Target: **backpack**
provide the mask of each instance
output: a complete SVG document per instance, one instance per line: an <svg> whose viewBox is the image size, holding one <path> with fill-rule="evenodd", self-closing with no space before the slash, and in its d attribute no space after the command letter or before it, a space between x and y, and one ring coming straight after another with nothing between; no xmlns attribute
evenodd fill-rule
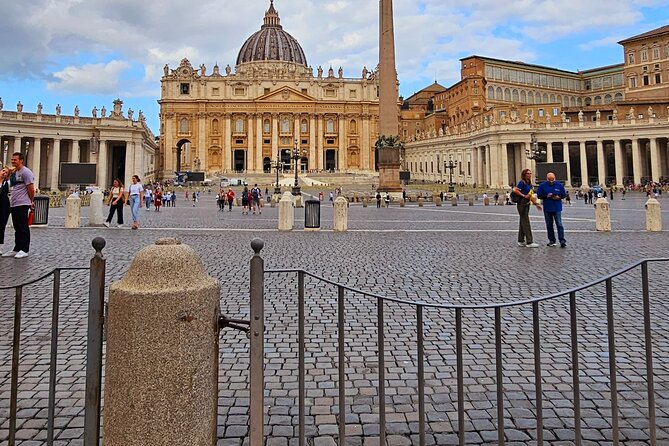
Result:
<svg viewBox="0 0 669 446"><path fill-rule="evenodd" d="M510 201L515 204L519 204L522 201L523 197L513 192L511 192L510 195Z"/></svg>
<svg viewBox="0 0 669 446"><path fill-rule="evenodd" d="M253 199L257 199L259 198L258 189L255 189L255 187L252 191L252 195Z"/></svg>

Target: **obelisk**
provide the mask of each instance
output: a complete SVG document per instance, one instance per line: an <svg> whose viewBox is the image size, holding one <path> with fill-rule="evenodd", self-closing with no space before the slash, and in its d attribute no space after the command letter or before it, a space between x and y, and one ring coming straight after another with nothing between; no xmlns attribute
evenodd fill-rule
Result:
<svg viewBox="0 0 669 446"><path fill-rule="evenodd" d="M382 192L402 192L399 174L400 166L400 146L398 134L399 129L398 90L396 67L392 0L380 0L379 72L380 88L379 96L380 118L380 137L376 144L379 173L379 185L378 190Z"/></svg>

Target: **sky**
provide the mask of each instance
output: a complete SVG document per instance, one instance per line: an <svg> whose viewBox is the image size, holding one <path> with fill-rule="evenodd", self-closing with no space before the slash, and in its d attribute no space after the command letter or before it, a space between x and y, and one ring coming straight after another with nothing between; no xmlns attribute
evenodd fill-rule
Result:
<svg viewBox="0 0 669 446"><path fill-rule="evenodd" d="M124 100L124 109L143 110L150 128L158 135L160 81L165 63L175 68L185 56L196 68L205 63L210 73L215 62L222 68L229 64L234 67L238 52L245 40L260 28L269 0L15 0L0 0L0 16L4 17L0 31L0 94L6 110L15 110L18 100L24 105L24 112L34 112L41 101L45 113L55 113L56 104L62 105L63 114L71 115L75 106L79 106L82 116L89 116L93 107L110 109L115 98ZM616 44L620 40L669 24L669 0L481 0L394 0L396 54L401 96L407 97L435 81L447 87L460 80L459 59L474 54L495 58L515 60L573 71L589 69L623 62L622 46ZM372 68L378 64L378 0L274 0L283 28L300 41L310 66L343 67L345 77L360 77L363 65Z"/></svg>

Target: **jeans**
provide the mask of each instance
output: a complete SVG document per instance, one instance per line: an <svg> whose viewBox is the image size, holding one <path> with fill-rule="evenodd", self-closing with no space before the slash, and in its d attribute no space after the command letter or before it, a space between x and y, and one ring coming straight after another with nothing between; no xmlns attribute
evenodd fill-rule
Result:
<svg viewBox="0 0 669 446"><path fill-rule="evenodd" d="M146 209L150 209L151 205L151 197L145 197L145 203Z"/></svg>
<svg viewBox="0 0 669 446"><path fill-rule="evenodd" d="M141 203L139 195L130 195L130 203L133 222L138 222L139 220L138 216Z"/></svg>
<svg viewBox="0 0 669 446"><path fill-rule="evenodd" d="M561 216L561 212L546 212L545 210L544 214L547 230L548 238L551 243L555 243L556 240L553 223L554 222L557 227L558 233L558 239L561 244L565 244L566 240L564 234L564 228L562 222Z"/></svg>
<svg viewBox="0 0 669 446"><path fill-rule="evenodd" d="M28 215L30 210L30 206L17 206L11 208L11 215L15 233L15 243L13 251L17 252L22 251L28 253L30 244L30 232L28 224Z"/></svg>

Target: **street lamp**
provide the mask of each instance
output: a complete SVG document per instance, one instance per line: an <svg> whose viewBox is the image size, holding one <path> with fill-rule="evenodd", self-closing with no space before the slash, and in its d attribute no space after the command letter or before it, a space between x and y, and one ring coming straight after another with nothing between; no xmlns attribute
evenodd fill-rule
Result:
<svg viewBox="0 0 669 446"><path fill-rule="evenodd" d="M452 155L449 155L449 157L448 161L444 161L444 170L448 169L449 171L449 183L448 192L455 192L454 184L452 180L453 171L458 165L458 161L452 159Z"/></svg>
<svg viewBox="0 0 669 446"><path fill-rule="evenodd" d="M293 149L291 158L295 161L295 176L294 185L292 189L292 195L296 196L301 194L298 178L299 166L299 162L301 158L301 153L298 147L298 141L296 138L294 149Z"/></svg>
<svg viewBox="0 0 669 446"><path fill-rule="evenodd" d="M281 167L280 155L277 152L277 159L271 164L271 168L274 168L276 171L276 182L274 192L275 195L280 195L281 193L281 188L279 182L279 170Z"/></svg>
<svg viewBox="0 0 669 446"><path fill-rule="evenodd" d="M536 161L537 162L541 162L546 158L544 158L547 154L546 149L542 149L539 145L535 134L533 132L531 135L530 148L525 149L527 159Z"/></svg>

